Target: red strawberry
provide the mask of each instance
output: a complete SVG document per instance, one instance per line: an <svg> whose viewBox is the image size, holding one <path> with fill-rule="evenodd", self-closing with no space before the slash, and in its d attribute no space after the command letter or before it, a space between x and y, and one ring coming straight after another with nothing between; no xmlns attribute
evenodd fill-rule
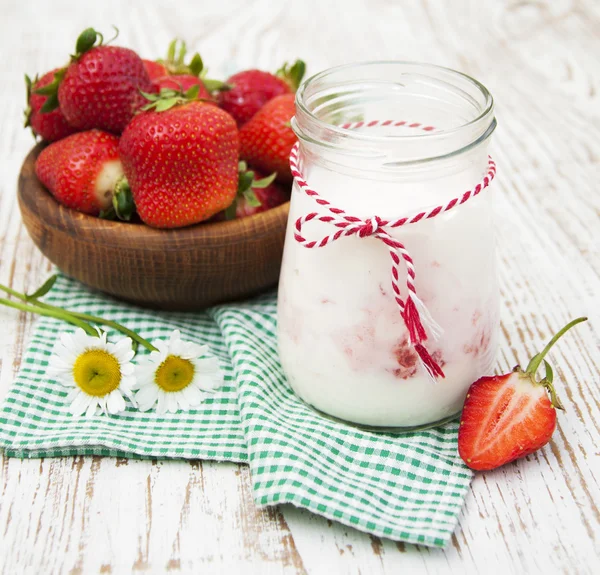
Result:
<svg viewBox="0 0 600 575"><path fill-rule="evenodd" d="M290 68L286 63L275 75L270 73L254 69L240 72L230 77L226 83L232 88L219 94L219 105L233 116L240 127L248 121L270 100L277 96L296 91L304 74L305 66L304 61L298 60Z"/></svg>
<svg viewBox="0 0 600 575"><path fill-rule="evenodd" d="M284 94L271 100L247 123L240 129L240 157L249 163L266 172L278 172L277 180L284 183L289 183L292 179L289 163L289 156L292 148L297 139L289 124L295 112L294 94Z"/></svg>
<svg viewBox="0 0 600 575"><path fill-rule="evenodd" d="M44 106L49 97L35 92L52 84L55 80L55 74L61 71L56 69L33 81L26 75L27 97L28 107L25 113L25 127L30 126L34 135L42 137L45 140L50 142L58 140L67 136L77 131L77 130L69 125L63 115L60 109L56 108L50 112L46 112Z"/></svg>
<svg viewBox="0 0 600 575"><path fill-rule="evenodd" d="M289 200L290 194L274 182L276 174L274 173L266 177L262 174L253 170L248 170L246 162L241 161L238 166L238 175L239 173L237 196L231 205L225 210L215 215L211 220L220 221L245 217L269 210L282 204Z"/></svg>
<svg viewBox="0 0 600 575"><path fill-rule="evenodd" d="M578 318L568 324L555 335L541 353L533 357L524 371L517 365L511 373L495 376L483 377L471 385L466 398L459 429L458 442L459 454L468 466L476 470L487 470L495 468L532 453L548 443L556 427L556 408L563 409L554 391L552 369L544 358L556 341L569 329L588 318ZM543 361L546 367L546 376L541 380L536 380L536 372Z"/></svg>
<svg viewBox="0 0 600 575"><path fill-rule="evenodd" d="M286 193L282 187L275 183L271 183L262 187L260 179L258 187L255 182L251 189L256 200L250 199L246 193L237 201L236 210L236 217L240 218L252 215L266 211L281 205L289 200L289 193ZM265 181L270 178L264 178Z"/></svg>
<svg viewBox="0 0 600 575"><path fill-rule="evenodd" d="M193 86L198 86L198 99L209 100L214 101L214 99L205 86L202 80L196 76L187 74L183 75L176 75L164 76L153 80L153 84L156 88L159 91L163 89L186 92Z"/></svg>
<svg viewBox="0 0 600 575"><path fill-rule="evenodd" d="M100 128L115 133L120 133L145 101L140 91L151 92L153 88L141 58L133 51L125 48L102 45L102 35L89 27L79 36L76 46L76 53L70 64L56 75L56 81L41 93L48 96L48 107L49 111L60 104L60 108L67 122L74 127L80 129Z"/></svg>
<svg viewBox="0 0 600 575"><path fill-rule="evenodd" d="M173 228L187 226L207 219L230 205L236 196L239 141L235 121L225 112L217 107L198 101L185 101L182 97L166 100L153 97L153 101L131 121L123 133L119 145L119 151L139 216L146 224L160 228Z"/></svg>
<svg viewBox="0 0 600 575"><path fill-rule="evenodd" d="M168 76L169 72L167 68L164 64L159 61L154 61L143 59L144 67L151 81L164 76Z"/></svg>
<svg viewBox="0 0 600 575"><path fill-rule="evenodd" d="M115 189L122 183L123 169L118 153L119 138L114 135L98 130L76 133L51 144L42 151L36 161L35 168L37 176L59 202L68 207L92 215L98 215L104 211L110 210Z"/></svg>

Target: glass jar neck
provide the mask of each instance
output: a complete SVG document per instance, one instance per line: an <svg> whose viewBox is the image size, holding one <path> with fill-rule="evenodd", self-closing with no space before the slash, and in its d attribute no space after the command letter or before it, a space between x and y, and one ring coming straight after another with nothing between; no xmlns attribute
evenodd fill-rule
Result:
<svg viewBox="0 0 600 575"><path fill-rule="evenodd" d="M332 169L368 171L393 178L396 173L418 172L436 165L452 165L460 157L479 155L496 127L493 100L486 88L474 79L455 71L437 66L403 62L373 62L332 68L312 77L301 86L296 97L296 113L292 126L300 141L303 155L311 161L324 162Z"/></svg>

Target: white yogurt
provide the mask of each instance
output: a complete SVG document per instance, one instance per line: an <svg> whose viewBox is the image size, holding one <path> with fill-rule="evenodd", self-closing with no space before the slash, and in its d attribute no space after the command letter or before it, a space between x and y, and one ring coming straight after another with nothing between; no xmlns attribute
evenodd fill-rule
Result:
<svg viewBox="0 0 600 575"><path fill-rule="evenodd" d="M489 189L456 209L436 218L394 230L391 234L406 246L415 262L417 293L444 332L439 341L430 340L425 344L446 375L434 385L419 364L391 291L391 260L387 248L376 238L345 237L321 249L307 249L293 240L294 224L298 217L317 210L317 204L294 185L279 290L278 326L281 361L292 387L303 400L326 413L348 421L374 426L413 427L439 421L460 412L468 386L493 367L498 335L498 288ZM306 175L310 185L335 206L363 219L376 214L385 218L398 217L445 202L478 184L487 170L487 157L483 150L459 172L419 181L373 181L346 176L315 164ZM302 230L305 237L318 240L335 230L326 223L310 223ZM407 290L401 281L404 298Z"/></svg>

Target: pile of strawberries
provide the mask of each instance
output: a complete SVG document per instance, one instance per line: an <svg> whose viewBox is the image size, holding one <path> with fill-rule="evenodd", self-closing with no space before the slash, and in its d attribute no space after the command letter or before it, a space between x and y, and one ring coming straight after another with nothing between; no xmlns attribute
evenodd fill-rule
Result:
<svg viewBox="0 0 600 575"><path fill-rule="evenodd" d="M289 123L294 113L294 94L304 74L304 63L300 61L273 74L257 70L247 70L234 75L225 82L207 79L200 56L196 53L186 65L186 44L175 41L170 45L166 59L157 61L144 60L131 49L104 44L102 35L90 27L77 40L75 52L66 66L51 71L33 81L27 78L28 96L26 123L37 136L50 143L39 155L36 164L36 175L60 203L71 208L95 216L130 220L135 212L144 224L159 228L177 228L209 220L219 220L248 216L277 206L288 200L291 180L288 157L296 138Z"/></svg>

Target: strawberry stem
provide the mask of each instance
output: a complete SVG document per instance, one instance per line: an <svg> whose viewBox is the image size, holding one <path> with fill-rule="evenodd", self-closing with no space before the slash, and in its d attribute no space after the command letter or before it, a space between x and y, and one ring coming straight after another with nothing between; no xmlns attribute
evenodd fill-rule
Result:
<svg viewBox="0 0 600 575"><path fill-rule="evenodd" d="M542 351L533 357L530 361L525 371L525 372L534 376L548 352L553 346L569 329L582 322L587 321L587 317L580 317L570 322L555 334Z"/></svg>

